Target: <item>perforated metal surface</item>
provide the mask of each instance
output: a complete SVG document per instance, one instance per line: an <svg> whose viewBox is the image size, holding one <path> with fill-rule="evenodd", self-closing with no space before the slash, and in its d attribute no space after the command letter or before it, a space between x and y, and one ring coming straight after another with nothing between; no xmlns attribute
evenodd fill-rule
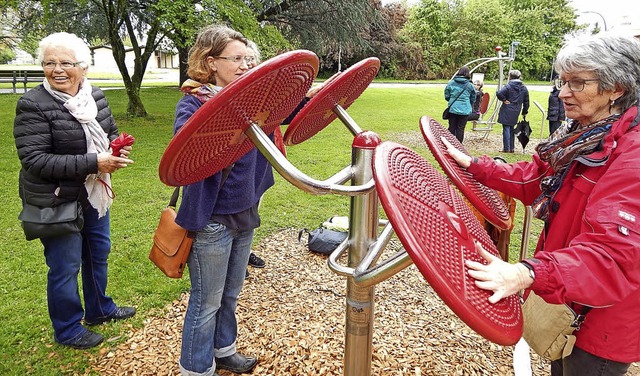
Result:
<svg viewBox="0 0 640 376"><path fill-rule="evenodd" d="M505 230L511 228L511 217L507 207L496 191L485 186L476 181L467 171L459 166L446 152L446 148L444 144L441 140L442 135L453 145L460 150L467 154L468 153L462 144L446 129L435 120L424 115L420 120L421 129L425 140L429 148L437 161L454 184L485 219L501 230Z"/></svg>
<svg viewBox="0 0 640 376"><path fill-rule="evenodd" d="M382 205L399 239L422 274L444 302L471 328L489 340L502 345L514 345L522 335L522 315L519 300L515 295L494 304L488 303L489 292L478 288L468 273L468 268L464 265L465 259L486 263L476 252L474 240L480 242L485 249L498 257L498 252L486 232L454 189L439 172L423 158L404 146L390 142L385 142L376 149L374 156L374 177Z"/></svg>
<svg viewBox="0 0 640 376"><path fill-rule="evenodd" d="M480 107L480 112L483 114L487 112L488 107L490 98L489 97L489 93L483 93L483 94Z"/></svg>
<svg viewBox="0 0 640 376"><path fill-rule="evenodd" d="M332 109L339 105L345 110L358 98L376 76L380 66L380 60L372 57L361 61L346 70L316 93L314 97L304 106L291 122L284 135L285 145L295 145L307 140L335 120L337 116Z"/></svg>
<svg viewBox="0 0 640 376"><path fill-rule="evenodd" d="M283 54L267 61L243 75L228 85L193 114L171 141L165 151L160 162L159 173L161 181L168 185L175 186L187 185L203 179L216 173L240 158L255 146L243 133L252 123L258 124L265 133L270 134L291 113L304 97L317 73L318 67L318 57L310 51L299 50Z"/></svg>

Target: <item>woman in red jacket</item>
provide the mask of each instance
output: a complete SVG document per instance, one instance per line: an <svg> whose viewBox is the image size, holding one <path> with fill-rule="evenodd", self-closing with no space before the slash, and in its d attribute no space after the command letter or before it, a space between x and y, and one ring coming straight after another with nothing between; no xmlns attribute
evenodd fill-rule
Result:
<svg viewBox="0 0 640 376"><path fill-rule="evenodd" d="M530 289L549 303L571 305L578 313L584 307L592 307L579 331L575 332L576 344L570 356L552 362L551 371L552 376L624 375L631 362L640 361L640 253L640 165L637 160L640 137L638 106L640 75L640 41L629 37L606 35L580 37L570 41L560 50L555 63L559 78L556 82L570 122L562 126L549 140L538 145L532 161L497 165L491 157L472 158L448 144L448 153L480 182L531 205L536 217L544 221L545 225L533 257L516 264L507 263L479 248L479 252L487 260L486 264L468 261L469 275L476 279L476 286L494 292L489 301L493 303L522 289Z"/></svg>

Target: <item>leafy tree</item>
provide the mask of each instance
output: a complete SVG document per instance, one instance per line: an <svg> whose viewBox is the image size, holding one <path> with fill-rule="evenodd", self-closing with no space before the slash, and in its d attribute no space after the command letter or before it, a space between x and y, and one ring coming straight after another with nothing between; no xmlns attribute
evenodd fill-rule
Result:
<svg viewBox="0 0 640 376"><path fill-rule="evenodd" d="M0 64L5 64L14 59L16 56L15 52L9 48L5 47L1 47L3 48L0 48Z"/></svg>
<svg viewBox="0 0 640 376"><path fill-rule="evenodd" d="M537 78L548 77L552 60L563 39L564 35L577 29L575 12L568 4L567 0L423 0L412 11L408 21L402 33L406 40L419 44L422 49L426 68L423 74L428 78L448 78L462 65L477 58L488 56L497 45L508 46L514 41L519 42L514 66L521 70L526 77ZM491 73L494 68L488 67L486 72Z"/></svg>
<svg viewBox="0 0 640 376"><path fill-rule="evenodd" d="M281 50L288 47L288 43L276 29L270 26L262 27L256 22L254 14L243 2L235 0L206 0L202 1L186 0L157 0L153 5L154 11L159 17L161 28L167 32L167 36L178 51L181 75L180 82L186 80L186 64L189 48L193 43L199 29L210 24L224 24L229 25L257 43L263 47L263 52Z"/></svg>
<svg viewBox="0 0 640 376"><path fill-rule="evenodd" d="M343 60L348 59L354 60L373 50L370 41L367 37L372 27L378 26L383 22L379 10L381 0L271 0L257 1L246 1L256 14L258 21L262 24L271 25L279 30L294 46L303 48L313 51L322 58L322 62L325 67L333 67L339 59Z"/></svg>
<svg viewBox="0 0 640 376"><path fill-rule="evenodd" d="M514 26L506 36L508 41L520 41L515 65L523 72L525 78L538 79L550 79L551 67L552 63L565 35L575 31L579 28L576 22L577 17L573 8L569 6L568 0L502 0L511 12L513 18L517 20Z"/></svg>

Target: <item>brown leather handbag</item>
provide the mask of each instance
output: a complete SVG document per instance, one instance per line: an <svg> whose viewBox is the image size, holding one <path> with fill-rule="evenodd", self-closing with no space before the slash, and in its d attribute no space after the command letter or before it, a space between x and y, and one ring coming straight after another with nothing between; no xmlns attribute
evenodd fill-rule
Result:
<svg viewBox="0 0 640 376"><path fill-rule="evenodd" d="M149 258L164 274L171 278L181 278L193 243L194 233L187 230L175 223L176 213L175 208L179 194L179 187L174 190L169 206L162 210L158 226L154 234L153 243L149 256Z"/></svg>

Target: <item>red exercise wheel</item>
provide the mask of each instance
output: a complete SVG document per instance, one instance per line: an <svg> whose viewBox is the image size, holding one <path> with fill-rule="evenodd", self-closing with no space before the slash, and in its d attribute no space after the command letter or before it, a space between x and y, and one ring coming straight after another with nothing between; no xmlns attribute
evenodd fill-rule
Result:
<svg viewBox="0 0 640 376"><path fill-rule="evenodd" d="M488 108L489 104L489 93L483 93L480 106L480 112L481 114L485 114Z"/></svg>
<svg viewBox="0 0 640 376"><path fill-rule="evenodd" d="M499 257L498 252L492 241L458 193L434 167L422 157L404 146L391 142L384 142L374 152L373 173L380 201L398 237L423 276L441 298L468 326L487 339L501 345L513 345L521 338L523 327L521 307L518 296L507 297L495 304L488 303L490 292L478 288L468 273L468 268L464 265L465 259L486 263L476 252L474 241L480 242L485 249Z"/></svg>
<svg viewBox="0 0 640 376"><path fill-rule="evenodd" d="M361 95L378 73L380 62L378 58L372 57L361 61L341 73L317 92L292 120L285 133L284 140L286 145L295 145L305 141L323 129L338 117L333 110L338 105L346 109Z"/></svg>
<svg viewBox="0 0 640 376"><path fill-rule="evenodd" d="M454 184L485 219L501 230L506 230L511 228L512 222L509 210L496 191L481 184L474 179L469 172L459 166L446 152L446 148L440 137L444 136L453 146L467 154L466 148L452 134L436 121L424 115L420 120L420 124L423 135L430 150L446 174Z"/></svg>
<svg viewBox="0 0 640 376"><path fill-rule="evenodd" d="M319 61L316 55L309 51L299 50L282 54L267 61L246 73L228 85L196 111L169 143L160 161L159 172L161 181L168 185L175 186L187 185L211 176L239 159L254 147L251 141L244 135L244 131L253 123L258 124L265 133L270 134L299 104L310 87L317 73Z"/></svg>

